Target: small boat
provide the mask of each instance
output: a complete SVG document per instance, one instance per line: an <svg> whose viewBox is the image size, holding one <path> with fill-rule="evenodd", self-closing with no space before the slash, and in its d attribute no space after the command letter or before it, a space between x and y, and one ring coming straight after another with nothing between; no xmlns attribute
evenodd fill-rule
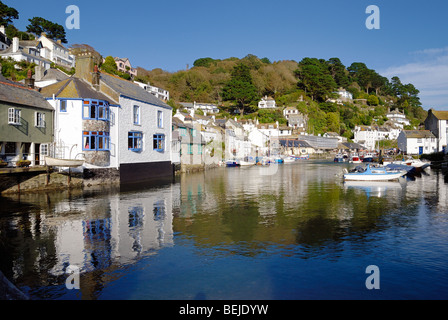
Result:
<svg viewBox="0 0 448 320"><path fill-rule="evenodd" d="M83 165L84 164L84 160L69 159L62 159L54 158L46 156L45 158L45 162L47 166L66 167L78 167Z"/></svg>
<svg viewBox="0 0 448 320"><path fill-rule="evenodd" d="M407 174L407 171L403 170L391 170L384 167L371 167L369 163L365 169L359 166L358 166L353 170L349 172L344 168L344 181L390 181L395 180Z"/></svg>
<svg viewBox="0 0 448 320"><path fill-rule="evenodd" d="M350 163L362 163L361 159L357 156L353 156L349 162Z"/></svg>
<svg viewBox="0 0 448 320"><path fill-rule="evenodd" d="M303 155L299 156L295 156L295 159L298 160L309 160L309 155Z"/></svg>
<svg viewBox="0 0 448 320"><path fill-rule="evenodd" d="M238 161L234 160L230 160L226 162L226 167L240 167L241 165Z"/></svg>
<svg viewBox="0 0 448 320"><path fill-rule="evenodd" d="M240 166L251 166L255 165L255 162L245 161L241 161L239 162Z"/></svg>
<svg viewBox="0 0 448 320"><path fill-rule="evenodd" d="M337 154L334 159L334 162L340 163L341 162L345 162L345 158L340 154Z"/></svg>
<svg viewBox="0 0 448 320"><path fill-rule="evenodd" d="M283 159L284 161L284 163L292 163L296 161L296 158L292 156L289 156Z"/></svg>
<svg viewBox="0 0 448 320"><path fill-rule="evenodd" d="M409 159L404 159L401 161L395 161L392 163L396 164L400 164L413 167L420 171L424 170L425 169L431 165L430 162L424 161L421 160L421 159L407 158Z"/></svg>

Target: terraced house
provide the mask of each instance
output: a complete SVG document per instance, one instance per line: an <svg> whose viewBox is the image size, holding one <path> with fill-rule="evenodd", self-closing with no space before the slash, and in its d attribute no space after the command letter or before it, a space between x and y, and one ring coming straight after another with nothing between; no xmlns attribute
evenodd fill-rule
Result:
<svg viewBox="0 0 448 320"><path fill-rule="evenodd" d="M53 108L37 91L6 80L0 76L0 157L4 163L7 162L9 166L16 166L20 160L29 160L31 166L40 165L45 165L44 156L48 155L53 139Z"/></svg>
<svg viewBox="0 0 448 320"><path fill-rule="evenodd" d="M56 150L61 151L57 158L66 157L69 151L71 155L83 154L86 160L85 167L90 170L107 169L118 169L120 182L129 183L144 181L156 178L170 177L173 172L171 162L171 120L172 108L132 82L124 80L118 77L99 72L95 66L93 57L87 54L76 58L76 72L73 77L46 87L42 89L42 93L54 107L56 111Z"/></svg>

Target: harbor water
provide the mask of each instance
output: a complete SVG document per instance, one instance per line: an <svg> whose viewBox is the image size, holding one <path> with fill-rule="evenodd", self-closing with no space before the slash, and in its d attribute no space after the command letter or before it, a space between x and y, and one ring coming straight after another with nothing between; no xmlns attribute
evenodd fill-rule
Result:
<svg viewBox="0 0 448 320"><path fill-rule="evenodd" d="M0 269L15 285L32 299L59 300L104 299L131 300L222 300L375 299L448 299L448 183L441 172L427 168L421 176L384 183L343 183L342 170L354 165L314 160L305 160L292 163L258 167L220 168L203 172L180 175L170 182L128 188L77 190L53 193L22 194L0 198Z"/></svg>

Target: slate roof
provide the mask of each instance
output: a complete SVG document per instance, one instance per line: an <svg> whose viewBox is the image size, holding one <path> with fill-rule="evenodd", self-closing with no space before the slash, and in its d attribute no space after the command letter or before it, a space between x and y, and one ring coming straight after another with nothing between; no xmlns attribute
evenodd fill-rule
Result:
<svg viewBox="0 0 448 320"><path fill-rule="evenodd" d="M152 94L148 92L135 83L128 81L122 79L114 76L103 73L101 73L101 81L103 82L113 90L119 94L126 97L136 100L151 104L157 106L172 109L171 107L157 98Z"/></svg>
<svg viewBox="0 0 448 320"><path fill-rule="evenodd" d="M403 130L404 135L405 133L406 138L435 138L434 134L431 131L427 130Z"/></svg>
<svg viewBox="0 0 448 320"><path fill-rule="evenodd" d="M50 98L54 95L58 98L71 98L94 99L109 101L112 104L118 104L118 102L114 101L109 97L104 94L93 89L93 87L85 81L75 77L71 77L67 79L48 86L41 89L41 94L45 97Z"/></svg>
<svg viewBox="0 0 448 320"><path fill-rule="evenodd" d="M281 146L286 147L292 147L299 148L297 147L309 148L313 148L308 142L301 140L292 140L280 139L279 141Z"/></svg>
<svg viewBox="0 0 448 320"><path fill-rule="evenodd" d="M52 106L49 104L39 92L22 86L17 84L13 84L10 82L0 82L0 102L5 102L20 105L40 108L42 109L53 110Z"/></svg>
<svg viewBox="0 0 448 320"><path fill-rule="evenodd" d="M65 80L69 78L69 76L60 70L51 68L44 71L44 75L40 81L54 80L59 81Z"/></svg>
<svg viewBox="0 0 448 320"><path fill-rule="evenodd" d="M432 110L432 114L439 120L448 120L448 111L438 111Z"/></svg>

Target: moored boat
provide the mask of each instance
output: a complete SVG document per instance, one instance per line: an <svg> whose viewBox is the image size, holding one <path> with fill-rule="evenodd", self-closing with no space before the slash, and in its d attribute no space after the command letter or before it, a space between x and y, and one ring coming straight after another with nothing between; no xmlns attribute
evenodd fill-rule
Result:
<svg viewBox="0 0 448 320"><path fill-rule="evenodd" d="M400 170L388 169L384 167L372 167L369 163L365 169L359 166L357 166L353 171L347 172L345 168L344 177L344 181L390 181L395 180L405 175L408 171Z"/></svg>
<svg viewBox="0 0 448 320"><path fill-rule="evenodd" d="M240 167L241 165L238 161L234 160L229 160L227 161L226 162L226 167Z"/></svg>
<svg viewBox="0 0 448 320"><path fill-rule="evenodd" d="M62 159L54 158L46 156L45 158L45 162L47 166L66 167L78 167L83 165L84 164L84 160L69 159Z"/></svg>

